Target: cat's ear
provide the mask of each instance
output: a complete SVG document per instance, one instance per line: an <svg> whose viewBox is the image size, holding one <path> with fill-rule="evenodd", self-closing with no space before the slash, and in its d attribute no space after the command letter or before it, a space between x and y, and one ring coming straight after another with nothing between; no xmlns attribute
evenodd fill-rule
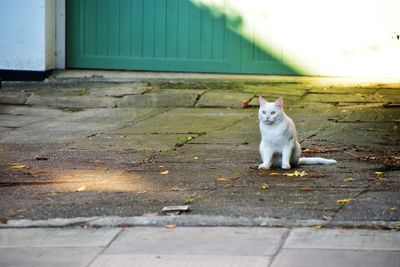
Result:
<svg viewBox="0 0 400 267"><path fill-rule="evenodd" d="M282 97L279 97L275 102L275 104L277 107L282 109L284 105L284 102Z"/></svg>
<svg viewBox="0 0 400 267"><path fill-rule="evenodd" d="M267 102L262 96L259 96L259 103L260 107L265 105Z"/></svg>

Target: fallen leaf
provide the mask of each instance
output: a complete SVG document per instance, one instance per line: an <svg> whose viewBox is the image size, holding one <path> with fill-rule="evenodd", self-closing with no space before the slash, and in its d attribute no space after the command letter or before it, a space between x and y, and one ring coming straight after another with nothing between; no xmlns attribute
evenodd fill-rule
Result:
<svg viewBox="0 0 400 267"><path fill-rule="evenodd" d="M167 224L163 226L166 228L169 229L175 229L176 228L176 224Z"/></svg>
<svg viewBox="0 0 400 267"><path fill-rule="evenodd" d="M215 180L220 181L226 181L229 180L223 177L220 177Z"/></svg>
<svg viewBox="0 0 400 267"><path fill-rule="evenodd" d="M185 202L186 205L192 204L194 199L192 198L194 197L188 197Z"/></svg>
<svg viewBox="0 0 400 267"><path fill-rule="evenodd" d="M159 165L159 169L160 167L161 169L165 167L163 165Z"/></svg>
<svg viewBox="0 0 400 267"><path fill-rule="evenodd" d="M344 204L355 199L351 198L348 198L346 199L339 199L335 201L340 204Z"/></svg>
<svg viewBox="0 0 400 267"><path fill-rule="evenodd" d="M281 174L273 172L268 175L275 176L277 176Z"/></svg>
<svg viewBox="0 0 400 267"><path fill-rule="evenodd" d="M265 190L269 188L269 185L265 183L262 184L258 187L263 190Z"/></svg>
<svg viewBox="0 0 400 267"><path fill-rule="evenodd" d="M350 177L348 178L343 179L343 182L347 182L354 181L354 179Z"/></svg>
<svg viewBox="0 0 400 267"><path fill-rule="evenodd" d="M393 212L397 210L399 208L393 207L388 209L390 210L389 211Z"/></svg>
<svg viewBox="0 0 400 267"><path fill-rule="evenodd" d="M381 172L377 171L379 172L375 172L376 175L383 175L385 173Z"/></svg>
<svg viewBox="0 0 400 267"><path fill-rule="evenodd" d="M163 175L168 175L169 173L169 171L167 170L163 171L161 171L160 174Z"/></svg>
<svg viewBox="0 0 400 267"><path fill-rule="evenodd" d="M75 190L77 192L82 192L86 190L88 188L84 185Z"/></svg>
<svg viewBox="0 0 400 267"><path fill-rule="evenodd" d="M196 160L200 159L196 156L192 159Z"/></svg>
<svg viewBox="0 0 400 267"><path fill-rule="evenodd" d="M309 192L312 190L310 188L306 187L300 189L304 192Z"/></svg>
<svg viewBox="0 0 400 267"><path fill-rule="evenodd" d="M22 164L16 163L12 163L9 165L11 169L23 169L25 168L28 169L32 167Z"/></svg>
<svg viewBox="0 0 400 267"><path fill-rule="evenodd" d="M299 177L297 176L303 177L307 175L308 174L304 171L300 172L298 171L296 171L292 173L285 173L283 174L289 177Z"/></svg>
<svg viewBox="0 0 400 267"><path fill-rule="evenodd" d="M321 229L325 226L321 225L316 225L311 228L315 229Z"/></svg>

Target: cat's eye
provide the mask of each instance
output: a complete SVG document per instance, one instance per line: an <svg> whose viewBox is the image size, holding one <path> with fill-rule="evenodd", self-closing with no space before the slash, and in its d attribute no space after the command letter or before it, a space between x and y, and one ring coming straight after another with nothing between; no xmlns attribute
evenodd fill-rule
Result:
<svg viewBox="0 0 400 267"><path fill-rule="evenodd" d="M272 110L271 115L273 115L277 112L273 111Z"/></svg>
<svg viewBox="0 0 400 267"><path fill-rule="evenodd" d="M266 112L267 111L262 111L262 115L263 113L265 116Z"/></svg>

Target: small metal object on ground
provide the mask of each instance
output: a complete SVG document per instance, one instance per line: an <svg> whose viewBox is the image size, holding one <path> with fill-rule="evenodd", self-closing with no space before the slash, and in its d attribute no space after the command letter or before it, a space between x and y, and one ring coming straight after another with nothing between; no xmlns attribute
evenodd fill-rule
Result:
<svg viewBox="0 0 400 267"><path fill-rule="evenodd" d="M165 206L161 211L161 212L166 213L174 213L187 212L190 210L190 206L188 205L179 205L175 206Z"/></svg>

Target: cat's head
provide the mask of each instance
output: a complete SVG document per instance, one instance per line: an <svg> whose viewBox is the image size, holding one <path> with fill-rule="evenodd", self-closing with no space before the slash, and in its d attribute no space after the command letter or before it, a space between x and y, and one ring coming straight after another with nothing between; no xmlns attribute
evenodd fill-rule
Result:
<svg viewBox="0 0 400 267"><path fill-rule="evenodd" d="M263 97L259 96L259 102L260 106L259 109L259 114L258 112L260 122L270 125L277 121L279 121L283 116L283 108L284 104L283 99L284 98L280 97L274 102L267 102Z"/></svg>

